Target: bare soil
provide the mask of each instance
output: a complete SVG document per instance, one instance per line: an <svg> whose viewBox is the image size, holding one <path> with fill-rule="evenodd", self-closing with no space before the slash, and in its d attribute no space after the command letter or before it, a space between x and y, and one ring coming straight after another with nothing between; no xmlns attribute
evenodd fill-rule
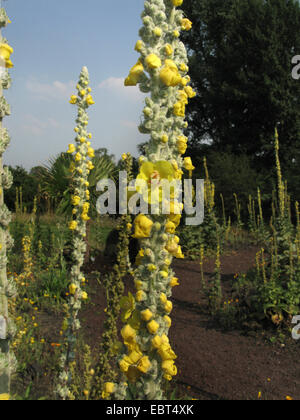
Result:
<svg viewBox="0 0 300 420"><path fill-rule="evenodd" d="M205 308L206 303L202 289L199 263L182 260L177 260L173 265L181 284L174 289L173 299L174 307L172 315L173 325L170 332L172 346L178 356L177 365L180 370L175 384L178 398L186 396L202 400L258 400L259 392L264 400L285 400L288 395L295 400L300 400L300 378L299 343L288 338L285 344L271 344L262 333L248 335L243 331L226 332L214 325ZM97 348L102 332L106 302L104 290L94 278L90 283L90 290L91 303L85 306L80 315L85 339L94 352ZM222 257L222 281L225 289L236 273L244 273L253 266L257 248L248 248ZM57 334L61 320L46 314L43 319L49 340L59 340ZM110 262L100 259L88 268L89 273L96 270L103 273L110 269ZM204 271L207 279L213 272L215 267L213 258L204 263ZM132 290L132 279L129 277L125 279L127 289Z"/></svg>

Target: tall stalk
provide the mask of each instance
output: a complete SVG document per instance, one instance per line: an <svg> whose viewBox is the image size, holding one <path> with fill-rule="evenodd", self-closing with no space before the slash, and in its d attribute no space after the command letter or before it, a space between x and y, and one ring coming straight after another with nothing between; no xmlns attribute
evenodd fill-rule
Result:
<svg viewBox="0 0 300 420"><path fill-rule="evenodd" d="M185 120L185 110L189 98L193 98L196 94L189 85L187 52L183 43L179 41L180 31L191 29L192 24L177 7L182 4L183 0L150 0L145 2L145 8L142 17L144 25L140 32L141 39L136 43L136 50L141 54L138 62L131 70L125 82L125 86L134 86L139 83L141 91L152 95L146 99L146 105L143 112L144 118L139 128L141 132L150 136L150 141L146 147L145 156L141 157L139 174L136 181L145 180L145 189L137 182L137 189L143 196L146 203L157 206L153 215L138 214L134 222L134 237L140 241L139 265L134 274L137 292L132 305L132 313L121 332L124 343L124 347L117 359L123 376L119 383L106 383L103 391L108 399L112 393L116 399L159 400L166 398L163 391L165 381L171 381L178 371L174 361L177 357L171 347L168 336L172 321L170 317L172 310L172 287L179 285L170 266L174 257L183 258L178 237L175 232L180 222L182 208L176 198L170 202L170 215L164 215L162 211L159 192L164 179L170 180L182 180L183 168L187 170L190 176L194 168L191 158L181 158L186 151L188 139L183 135L183 129L187 127ZM150 187L154 188L154 194L150 199Z"/></svg>
<svg viewBox="0 0 300 420"><path fill-rule="evenodd" d="M82 268L86 251L86 242L85 240L87 232L86 225L89 218L88 214L90 205L89 202L90 197L88 177L91 170L94 168L92 162L88 159L94 157L94 151L89 140L93 136L87 131L87 127L89 118L87 112L88 107L94 104L91 94L91 89L89 86L89 75L88 70L85 66L81 72L77 87L78 95L72 95L70 103L78 106L78 115L76 121L77 125L75 129L76 137L76 145L72 144L69 145L68 153L73 156L73 160L70 170L73 174L74 194L72 197L73 211L72 219L69 224L69 228L73 233L73 266L71 270L69 290L70 295L67 307L67 317L64 325L65 333L65 344L66 350L61 359L61 366L63 370L61 374L57 392L60 398L65 399L73 399L71 388L72 377L71 372L71 365L75 363L75 352L77 332L80 328L80 323L77 317L83 300L87 299L87 293L83 291L81 286L86 282L82 272Z"/></svg>
<svg viewBox="0 0 300 420"><path fill-rule="evenodd" d="M91 399L98 400L102 398L107 399L106 393L102 391L106 381L115 381L118 376L118 370L114 363L114 357L117 352L118 346L118 329L117 322L122 309L122 319L126 318L128 309L130 311L130 304L133 297L129 292L129 297L122 297L124 293L124 278L128 272L130 263L129 254L129 247L131 231L132 227L131 222L131 215L125 214L120 217L118 226L119 238L116 249L117 259L117 264L113 265L113 270L102 278L102 283L105 288L107 305L106 312L106 318L104 324L104 330L100 346L100 350L95 370L91 391ZM122 169L127 172L128 182L133 180L132 172L133 158L129 153L123 155Z"/></svg>
<svg viewBox="0 0 300 420"><path fill-rule="evenodd" d="M8 226L11 219L11 215L4 203L4 195L3 190L11 187L12 183L12 176L8 169L3 167L3 154L8 146L10 141L9 134L2 124L4 117L10 115L10 108L3 95L3 89L8 89L11 84L11 79L7 69L13 67L10 57L14 50L8 44L6 39L2 36L1 29L7 26L10 21L3 7L0 11L0 400L10 400L10 394L11 376L16 364L14 356L10 350L10 341L13 337L15 328L9 318L8 309L8 299L16 296L16 288L12 279L7 278L7 251L13 242L8 231Z"/></svg>

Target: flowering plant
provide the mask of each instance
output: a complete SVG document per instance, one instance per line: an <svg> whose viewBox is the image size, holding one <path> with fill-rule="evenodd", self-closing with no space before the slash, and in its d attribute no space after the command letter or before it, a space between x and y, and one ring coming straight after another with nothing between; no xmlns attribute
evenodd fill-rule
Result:
<svg viewBox="0 0 300 420"><path fill-rule="evenodd" d="M82 288L85 283L85 279L81 269L84 262L84 258L86 250L86 224L89 219L89 198L90 198L88 177L91 170L95 168L89 158L94 158L94 150L91 146L91 142L92 134L87 131L88 119L87 109L94 104L89 83L89 75L87 67L83 67L79 79L77 86L78 94L71 97L70 104L78 106L78 115L76 121L77 125L75 129L76 136L75 141L77 145L69 144L68 153L73 156L73 161L71 165L70 170L73 175L74 189L74 193L72 197L73 213L72 219L69 223L69 228L73 233L73 256L74 264L71 270L71 278L69 286L69 299L67 307L67 317L64 323L65 339L65 344L66 350L61 359L61 365L63 369L57 390L59 396L63 399L72 398L70 389L71 377L71 372L70 367L75 360L75 353L76 333L80 328L80 323L77 317L82 301L88 300L88 295Z"/></svg>
<svg viewBox="0 0 300 420"><path fill-rule="evenodd" d="M194 97L195 93L189 85L187 52L185 46L179 39L181 30L191 30L192 24L177 7L181 5L184 0L150 0L145 2L145 8L142 17L144 25L140 31L141 39L136 43L135 50L141 54L138 62L131 70L125 81L125 86L134 86L138 84L142 92L151 94L146 99L142 122L139 128L140 132L150 135L150 140L146 148L145 156L140 157L140 170L137 179L136 188L149 204L162 202L161 188L164 180L181 180L184 168L191 173L194 169L191 159L182 157L187 147L187 139L183 134L183 129L187 127L185 120L185 111L188 99ZM137 260L138 266L134 273L136 292L134 306L129 295L127 302L126 311L123 315L124 326L121 332L125 347L117 359L123 377L118 384L106 383L102 395L109 399L112 394L117 399L130 398L130 384L134 385L137 400L159 400L164 398L162 385L164 380L171 381L177 373L175 362L177 357L171 346L168 336L172 321L170 315L173 308L171 300L172 288L178 285L178 281L170 267L173 257L183 258L176 230L180 222L182 209L175 189L170 193L169 215L163 215L161 209L153 216L138 215L134 222L134 238L139 239L141 248Z"/></svg>

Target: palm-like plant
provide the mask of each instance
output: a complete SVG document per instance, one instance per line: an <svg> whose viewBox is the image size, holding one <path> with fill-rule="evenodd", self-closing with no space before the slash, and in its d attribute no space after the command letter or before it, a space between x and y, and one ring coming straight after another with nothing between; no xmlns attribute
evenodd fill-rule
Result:
<svg viewBox="0 0 300 420"><path fill-rule="evenodd" d="M97 183L101 180L105 179L109 179L116 180L118 172L118 168L110 156L106 155L98 155L96 150L95 155L92 161L94 168L91 172L88 179L90 186L91 195L90 199L91 209L91 216L96 210L96 204L98 193L97 195L96 189Z"/></svg>
<svg viewBox="0 0 300 420"><path fill-rule="evenodd" d="M56 203L56 212L59 214L69 215L72 211L72 204L71 199L73 192L73 175L70 169L72 161L72 155L65 153L61 153L60 155L49 160L48 164L39 169L38 174L40 179L41 193L44 197ZM116 165L110 156L106 155L97 155L97 152L92 162L94 167L89 176L89 180L91 196L91 212L95 208L97 196L96 191L96 186L99 181L105 178L116 179L117 169Z"/></svg>

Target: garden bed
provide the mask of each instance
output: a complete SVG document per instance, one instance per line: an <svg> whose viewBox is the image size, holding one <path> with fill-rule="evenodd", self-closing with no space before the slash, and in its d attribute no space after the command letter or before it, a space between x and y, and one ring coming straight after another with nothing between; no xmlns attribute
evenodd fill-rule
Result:
<svg viewBox="0 0 300 420"><path fill-rule="evenodd" d="M199 263L177 259L173 265L181 284L174 291L173 299L174 309L172 316L173 324L170 333L171 342L178 357L177 363L179 371L175 384L178 398L190 397L202 400L255 400L259 398L270 400L284 400L287 396L300 401L300 370L298 361L299 343L287 337L285 343L280 342L270 343L270 334L276 335L276 331L259 330L255 332L237 331L223 331L206 312L206 301L202 289ZM106 302L104 290L93 275L90 275L90 294L91 302L84 307L80 314L84 341L91 346L92 352L96 351L102 334ZM249 249L222 256L222 277L224 289L228 291L235 274L245 272L252 267L257 248L247 248ZM48 313L40 313L40 325L48 343L59 342L59 334L62 318ZM50 372L48 377L41 374L38 378L31 378L40 398L42 390L51 389L53 378ZM110 261L101 259L96 260L94 264L86 267L88 272L97 271L104 273L110 268ZM214 259L205 260L204 270L207 279L214 272ZM133 290L131 278L126 277L126 291Z"/></svg>

